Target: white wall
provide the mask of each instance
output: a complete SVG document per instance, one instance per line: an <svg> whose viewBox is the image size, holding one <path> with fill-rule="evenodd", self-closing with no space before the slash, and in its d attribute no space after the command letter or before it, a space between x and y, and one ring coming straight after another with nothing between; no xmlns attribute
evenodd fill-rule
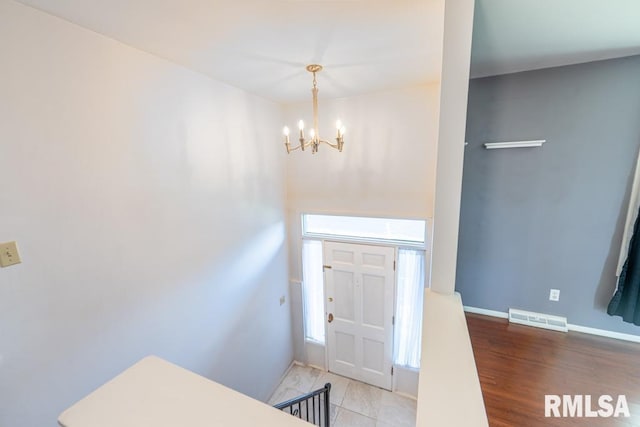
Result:
<svg viewBox="0 0 640 427"><path fill-rule="evenodd" d="M454 294L458 241L464 153L464 145L471 49L474 8L474 0L451 0L443 3L445 8L444 13L443 47L438 128L437 161L435 200L431 287L434 291L446 294Z"/></svg>
<svg viewBox="0 0 640 427"><path fill-rule="evenodd" d="M318 83L320 90L319 109L321 138L334 138L335 120L339 117L347 129L343 153L323 145L315 155L297 150L286 158L290 277L293 282L301 281L300 261L301 239L300 214L306 212L391 217L428 218L432 216L437 132L438 86L435 84L338 99L322 99L322 74L318 74ZM308 102L286 106L285 111L285 124L295 129L300 118L312 124L311 98ZM294 334L295 358L303 362L307 360L301 328ZM302 308L293 306L293 324L302 324ZM300 292L299 286L291 288L293 293Z"/></svg>
<svg viewBox="0 0 640 427"><path fill-rule="evenodd" d="M422 335L421 370L416 421L416 427L445 425L449 427L487 427L488 423L480 384L460 296L454 293L457 258L458 226L460 215L460 205L469 72L474 8L474 0L448 0L443 2L444 12L442 71L438 136L435 208L431 287L425 294Z"/></svg>
<svg viewBox="0 0 640 427"><path fill-rule="evenodd" d="M335 142L335 119L340 118L347 130L344 149L342 153L323 145L318 153L295 151L288 156L286 164L288 177L287 196L289 208L302 208L315 211L361 213L384 216L431 216L433 201L433 179L435 172L435 146L437 135L437 84L337 99L322 99L320 89L319 110L321 137ZM308 124L312 123L311 98L307 102L286 106L285 111L286 124L295 129L300 118ZM322 75L318 74L318 83L321 89ZM292 144L298 133L292 132Z"/></svg>
<svg viewBox="0 0 640 427"><path fill-rule="evenodd" d="M53 426L59 412L143 356L153 353L257 398L266 398L293 357L289 305L279 306L279 297L288 293L284 218L283 153L261 139L265 135L278 135L282 119L278 106L61 20L7 0L0 0L0 241L17 240L24 263L0 270L0 426Z"/></svg>

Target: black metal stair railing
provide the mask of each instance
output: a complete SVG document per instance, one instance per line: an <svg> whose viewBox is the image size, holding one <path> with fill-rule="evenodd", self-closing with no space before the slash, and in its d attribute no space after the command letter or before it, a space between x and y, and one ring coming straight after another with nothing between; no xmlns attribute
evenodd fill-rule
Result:
<svg viewBox="0 0 640 427"><path fill-rule="evenodd" d="M322 427L330 427L330 395L331 383L326 383L324 387L299 397L274 405L274 407L313 424Z"/></svg>

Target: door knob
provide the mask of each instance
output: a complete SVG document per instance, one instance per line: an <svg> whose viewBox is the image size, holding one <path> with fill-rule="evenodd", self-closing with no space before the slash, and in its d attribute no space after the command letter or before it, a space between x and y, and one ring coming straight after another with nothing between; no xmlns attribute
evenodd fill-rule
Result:
<svg viewBox="0 0 640 427"><path fill-rule="evenodd" d="M328 322L331 323L333 321L334 317L332 313L329 313L328 318Z"/></svg>

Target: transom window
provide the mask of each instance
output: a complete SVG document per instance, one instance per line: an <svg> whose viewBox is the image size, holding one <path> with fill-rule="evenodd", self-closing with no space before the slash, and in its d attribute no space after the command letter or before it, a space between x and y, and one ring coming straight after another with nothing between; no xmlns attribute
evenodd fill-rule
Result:
<svg viewBox="0 0 640 427"><path fill-rule="evenodd" d="M303 236L334 236L359 239L406 243L423 246L425 242L426 228L426 220L362 217L308 214L303 214L302 218Z"/></svg>

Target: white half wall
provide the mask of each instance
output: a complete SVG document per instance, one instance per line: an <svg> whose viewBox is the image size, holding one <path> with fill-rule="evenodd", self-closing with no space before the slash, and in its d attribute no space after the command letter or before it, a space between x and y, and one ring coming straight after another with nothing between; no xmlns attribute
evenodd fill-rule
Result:
<svg viewBox="0 0 640 427"><path fill-rule="evenodd" d="M416 427L436 426L459 427L489 427L478 374L461 299L459 294L444 295L428 289L425 293L424 312L424 323L422 339L421 370L420 374Z"/></svg>
<svg viewBox="0 0 640 427"><path fill-rule="evenodd" d="M54 426L58 413L145 355L154 354L257 398L266 399L293 358L289 304L279 305L279 296L288 296L283 179L285 154L263 141L262 135L278 135L282 118L279 106L13 1L0 0L0 204L0 242L17 240L23 263L0 271L0 425L13 427Z"/></svg>

